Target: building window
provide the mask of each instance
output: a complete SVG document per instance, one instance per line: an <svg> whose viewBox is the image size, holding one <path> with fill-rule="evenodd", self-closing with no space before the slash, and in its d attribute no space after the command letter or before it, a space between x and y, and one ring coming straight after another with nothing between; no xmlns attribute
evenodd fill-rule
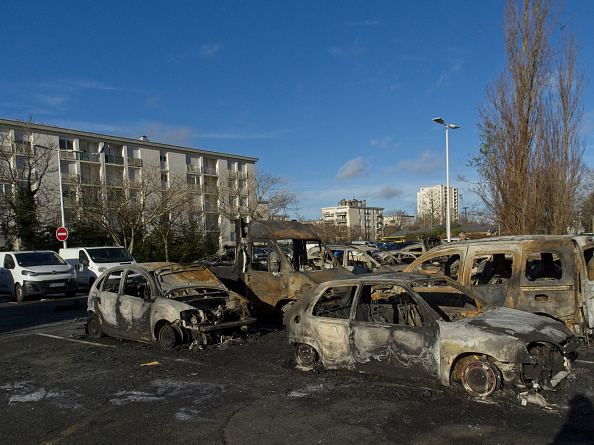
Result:
<svg viewBox="0 0 594 445"><path fill-rule="evenodd" d="M73 150L74 148L74 142L73 140L60 138L59 141L59 149L62 150Z"/></svg>

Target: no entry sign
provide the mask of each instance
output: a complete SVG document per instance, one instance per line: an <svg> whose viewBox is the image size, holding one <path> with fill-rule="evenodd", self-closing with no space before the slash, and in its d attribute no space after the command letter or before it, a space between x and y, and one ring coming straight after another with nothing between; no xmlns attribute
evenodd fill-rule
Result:
<svg viewBox="0 0 594 445"><path fill-rule="evenodd" d="M64 227L59 227L56 232L56 236L58 240L63 242L64 241L68 238L68 230Z"/></svg>

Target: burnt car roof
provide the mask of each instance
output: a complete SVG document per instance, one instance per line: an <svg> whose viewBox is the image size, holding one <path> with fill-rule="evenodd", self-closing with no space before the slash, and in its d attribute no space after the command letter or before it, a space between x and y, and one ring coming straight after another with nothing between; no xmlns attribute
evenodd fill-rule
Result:
<svg viewBox="0 0 594 445"><path fill-rule="evenodd" d="M462 289L484 307L489 306L486 302L468 288L461 285L457 282L446 276L442 275L408 272L389 272L385 273L378 273L354 275L343 278L332 279L327 281L322 282L313 289L318 289L321 287L339 284L347 284L351 283L355 284L372 282L377 284L384 283L388 283L406 285L410 285L411 282L422 286L425 283L431 283L437 281L446 281L454 287Z"/></svg>
<svg viewBox="0 0 594 445"><path fill-rule="evenodd" d="M587 239L594 242L594 236L590 235L514 235L512 236L499 236L468 240L461 241L450 244L442 244L431 249L432 252L450 247L455 247L463 245L467 245L489 243L503 243L527 241L545 241L562 240Z"/></svg>
<svg viewBox="0 0 594 445"><path fill-rule="evenodd" d="M303 224L297 221L269 221L253 220L248 225L248 238L255 239L267 238L278 239L292 239L315 240L319 240L320 237L310 224Z"/></svg>

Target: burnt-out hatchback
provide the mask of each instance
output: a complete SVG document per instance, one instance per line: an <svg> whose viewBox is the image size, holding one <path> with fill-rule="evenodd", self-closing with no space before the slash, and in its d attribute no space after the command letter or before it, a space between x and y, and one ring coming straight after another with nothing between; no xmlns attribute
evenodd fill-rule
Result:
<svg viewBox="0 0 594 445"><path fill-rule="evenodd" d="M228 289L207 269L199 265L185 266L173 263L142 263L111 268L103 273L92 286L88 298L88 311L87 332L89 336L97 338L105 334L116 337L156 343L168 350L179 344L195 341L204 344L220 341L222 335L232 335L255 321L250 315L246 299Z"/></svg>
<svg viewBox="0 0 594 445"><path fill-rule="evenodd" d="M446 387L459 381L470 395L486 397L502 385L551 389L571 371L571 357L579 342L561 322L510 308L488 308L470 291L447 277L405 273L360 275L355 278L326 282L313 289L287 312L285 318L289 342L294 346L297 363L308 370L318 363L327 368L342 368L398 376L436 379Z"/></svg>

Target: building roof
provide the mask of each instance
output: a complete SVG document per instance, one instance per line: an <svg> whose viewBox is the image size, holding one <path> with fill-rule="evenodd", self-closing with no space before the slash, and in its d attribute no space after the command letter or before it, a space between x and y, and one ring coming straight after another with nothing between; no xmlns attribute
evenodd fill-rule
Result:
<svg viewBox="0 0 594 445"><path fill-rule="evenodd" d="M193 148L154 142L144 139L136 139L83 131L70 129L42 124L25 122L0 118L0 127L26 127L35 132L56 133L66 136L93 141L108 142L118 143L122 145L151 148L173 152L182 152L188 154L195 154L219 158L228 158L236 160L243 160L251 162L258 162L258 158L244 156Z"/></svg>

